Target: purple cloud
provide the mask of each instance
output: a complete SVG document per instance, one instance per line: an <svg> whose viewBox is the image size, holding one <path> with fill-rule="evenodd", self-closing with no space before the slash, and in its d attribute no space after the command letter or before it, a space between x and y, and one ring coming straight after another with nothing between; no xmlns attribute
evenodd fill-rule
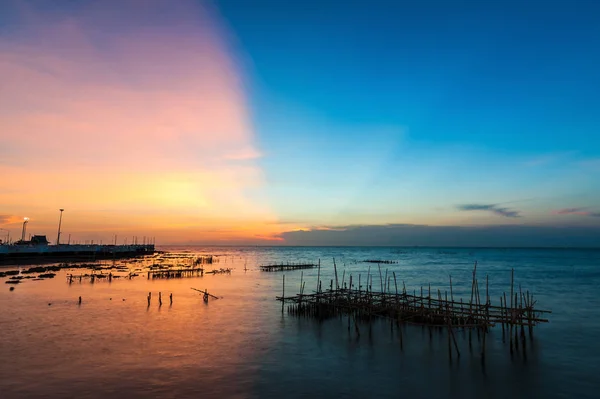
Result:
<svg viewBox="0 0 600 399"><path fill-rule="evenodd" d="M552 212L553 214L560 215L578 215L583 216L600 217L600 212L593 212L585 210L588 208L564 208L562 209L556 210Z"/></svg>
<svg viewBox="0 0 600 399"><path fill-rule="evenodd" d="M501 216L505 217L516 218L521 217L520 212L516 210L512 210L504 207L500 207L496 204L465 204L463 205L459 205L457 208L462 211L488 211Z"/></svg>

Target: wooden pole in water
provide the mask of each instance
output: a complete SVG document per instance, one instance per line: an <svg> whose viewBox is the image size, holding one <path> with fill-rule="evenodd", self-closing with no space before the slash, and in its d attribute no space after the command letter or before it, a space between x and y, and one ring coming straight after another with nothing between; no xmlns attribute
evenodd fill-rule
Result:
<svg viewBox="0 0 600 399"><path fill-rule="evenodd" d="M451 275L449 275L450 285L451 301L454 302L453 292L452 281Z"/></svg>
<svg viewBox="0 0 600 399"><path fill-rule="evenodd" d="M388 269L386 269L385 277L386 285L384 286L385 290L385 292L388 292L389 288L388 271Z"/></svg>
<svg viewBox="0 0 600 399"><path fill-rule="evenodd" d="M285 296L285 275L283 275L283 279L282 294L282 308L281 310L283 315L284 310Z"/></svg>
<svg viewBox="0 0 600 399"><path fill-rule="evenodd" d="M384 292L384 290L382 274L380 266L380 263L378 263L378 266L380 278L380 286L381 292Z"/></svg>
<svg viewBox="0 0 600 399"><path fill-rule="evenodd" d="M349 280L349 287L347 291L348 295L347 300L349 305L351 301L352 282L352 276L350 273ZM348 331L350 331L350 313L352 313L351 309L348 314Z"/></svg>
<svg viewBox="0 0 600 399"><path fill-rule="evenodd" d="M512 338L513 326L513 318L514 314L513 309L513 299L514 277L514 269L515 268L511 269L511 287L510 300L511 298L509 313L510 311L510 319L509 330L511 345L511 354L513 350L513 342ZM518 343L515 343L515 347L517 347Z"/></svg>
<svg viewBox="0 0 600 399"><path fill-rule="evenodd" d="M320 262L320 258L318 261L318 270L317 287L317 293L321 292L320 291L320 269L321 267Z"/></svg>
<svg viewBox="0 0 600 399"><path fill-rule="evenodd" d="M336 287L336 291L339 288L338 281L337 267L336 266L335 258L333 258L334 268L335 279Z"/></svg>
<svg viewBox="0 0 600 399"><path fill-rule="evenodd" d="M503 319L506 324L506 330L509 336L510 353L512 354L513 352L512 331L510 328L511 324L510 323L510 315L508 307L508 303L507 301L506 294L504 291L504 305L505 317L503 317Z"/></svg>
<svg viewBox="0 0 600 399"><path fill-rule="evenodd" d="M489 291L489 275L486 275L486 305L489 304L490 300Z"/></svg>
<svg viewBox="0 0 600 399"><path fill-rule="evenodd" d="M428 289L428 308L431 308L431 285L429 282Z"/></svg>
<svg viewBox="0 0 600 399"><path fill-rule="evenodd" d="M502 339L503 344L505 341L505 327L504 318L503 299L501 295L500 298L500 309L501 315Z"/></svg>
<svg viewBox="0 0 600 399"><path fill-rule="evenodd" d="M530 341L533 337L532 330L532 320L531 322L532 316L532 303L530 298L529 291L527 291L527 301L528 313L527 311L528 317L528 326Z"/></svg>
<svg viewBox="0 0 600 399"><path fill-rule="evenodd" d="M452 351L451 332L451 328L449 312L448 305L446 301L446 313L448 332L448 345L449 357L451 361L452 359Z"/></svg>
<svg viewBox="0 0 600 399"><path fill-rule="evenodd" d="M515 347L518 351L518 345L519 347L518 340L518 325L515 324L514 330L515 338ZM518 306L518 302L517 293L515 292L514 304L516 308ZM517 320L518 314L517 316L516 312L512 312L515 313L515 323Z"/></svg>
<svg viewBox="0 0 600 399"><path fill-rule="evenodd" d="M524 318L525 312L523 307L523 303L524 295L521 291L521 288L520 291L520 296L521 294L520 303L520 313L521 333L521 337L523 348L524 355L526 352L526 338L525 329L524 324L525 326ZM527 305L526 302L525 300L525 305Z"/></svg>

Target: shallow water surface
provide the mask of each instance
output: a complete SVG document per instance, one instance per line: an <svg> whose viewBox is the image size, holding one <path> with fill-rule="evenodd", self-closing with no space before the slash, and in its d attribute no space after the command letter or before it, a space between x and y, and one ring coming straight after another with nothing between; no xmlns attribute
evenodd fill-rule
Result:
<svg viewBox="0 0 600 399"><path fill-rule="evenodd" d="M405 394L414 397L597 397L600 367L599 320L600 251L558 250L390 248L295 248L171 247L164 250L220 255L214 268L234 268L231 274L164 280L147 280L145 274L130 280L66 282L67 270L61 270L53 280L23 282L12 293L0 278L0 398L38 397L243 397L397 397ZM497 304L502 291L510 291L510 269L515 268L515 282L534 294L541 308L552 310L549 324L538 326L525 354L510 355L508 345L502 343L500 327L495 328L488 339L485 364L481 364L480 343L475 336L470 350L466 331L456 332L462 356L449 361L446 333L416 326L403 326L403 345L400 349L398 330L383 320L369 324L359 322L360 336L348 331L346 317L320 322L281 313L281 304L273 299L282 291L282 275L286 276L286 295L299 292L301 274L309 292L316 288L317 269L270 273L259 272L258 265L284 261L321 261L323 287L333 278L333 257L337 262L339 278L365 279L370 267L375 291L380 287L378 265L361 262L366 259L398 260L399 264L381 265L382 274L395 272L410 292L432 283L432 290L448 291L448 280L451 273L455 297L469 298L472 266L477 259L480 283L489 275L491 300ZM221 298L206 304L193 288L205 289ZM147 292L152 292L152 304L147 307ZM158 306L158 292L163 294L163 306ZM168 294L173 293L173 305L169 304Z"/></svg>

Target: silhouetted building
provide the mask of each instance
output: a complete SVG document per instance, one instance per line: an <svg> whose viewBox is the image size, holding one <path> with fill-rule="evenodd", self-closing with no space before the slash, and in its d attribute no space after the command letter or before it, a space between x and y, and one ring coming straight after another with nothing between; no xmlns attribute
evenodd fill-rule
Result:
<svg viewBox="0 0 600 399"><path fill-rule="evenodd" d="M33 245L48 245L49 243L45 235L34 235L31 239L30 243Z"/></svg>

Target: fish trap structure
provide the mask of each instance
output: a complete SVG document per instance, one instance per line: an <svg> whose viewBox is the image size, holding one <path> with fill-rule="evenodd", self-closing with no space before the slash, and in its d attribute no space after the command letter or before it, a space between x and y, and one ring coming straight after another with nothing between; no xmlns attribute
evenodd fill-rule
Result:
<svg viewBox="0 0 600 399"><path fill-rule="evenodd" d="M473 271L470 299L466 301L455 299L450 275L450 293L431 292L431 284L425 292L422 286L419 294L415 289L412 293L407 292L405 284L398 288L395 272L384 280L379 267L381 291L372 291L372 276L368 274L366 289L362 289L360 274L357 288L351 274L348 283L339 284L334 260L335 279L330 280L329 288L324 290L319 279L316 291L311 293L305 293L305 283L301 276L300 293L292 296L285 296L285 276L283 276L283 295L275 298L282 303L282 313L287 305L287 312L292 315L315 318L321 320L336 317L348 316L348 331L353 320L357 336L360 336L359 322L369 322L376 318L387 318L398 326L402 343L401 324L411 324L431 327L448 330L449 351L452 358L453 346L459 357L460 353L453 330L459 329L469 330L469 346L473 330L479 338L483 334L482 357L485 358L485 348L486 336L491 328L501 325L503 342L509 340L511 353L519 348L519 340L525 354L526 346L526 329L531 340L533 337L533 330L536 325L550 321L546 317L551 311L537 309L533 294L514 289L514 268L511 272L511 288L509 294L503 293L498 304L493 305L489 292L489 280L486 276L485 295L483 299L476 273L477 263Z"/></svg>
<svg viewBox="0 0 600 399"><path fill-rule="evenodd" d="M231 268L221 268L219 269L215 269L210 271L204 272L207 274L231 274L231 273L233 269Z"/></svg>
<svg viewBox="0 0 600 399"><path fill-rule="evenodd" d="M194 265L208 264L212 264L218 262L218 258L215 257L211 255L206 255L208 256L201 256L197 257L194 261Z"/></svg>
<svg viewBox="0 0 600 399"><path fill-rule="evenodd" d="M385 264L398 264L399 262L395 260L382 260L372 259L368 259L363 261L364 263L368 263Z"/></svg>
<svg viewBox="0 0 600 399"><path fill-rule="evenodd" d="M153 270L147 271L147 279L169 279L176 278L195 277L204 275L204 268L181 268L179 269Z"/></svg>
<svg viewBox="0 0 600 399"><path fill-rule="evenodd" d="M266 272L289 271L293 270L310 269L314 268L321 264L319 260L319 264L305 263L285 263L270 265L261 265L259 270Z"/></svg>

